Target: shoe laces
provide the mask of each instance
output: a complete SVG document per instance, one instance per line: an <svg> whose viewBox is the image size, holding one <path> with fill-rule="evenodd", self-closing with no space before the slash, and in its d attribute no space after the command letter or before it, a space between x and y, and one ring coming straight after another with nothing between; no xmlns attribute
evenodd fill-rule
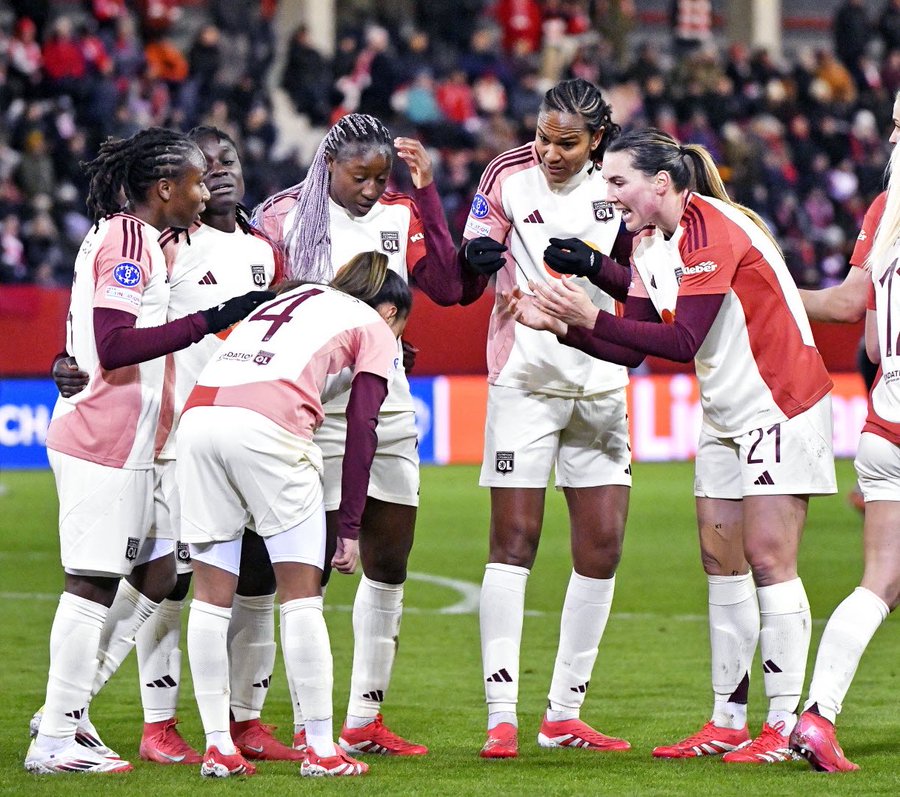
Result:
<svg viewBox="0 0 900 797"><path fill-rule="evenodd" d="M788 742L783 732L786 724L782 721L778 721L774 726L765 723L762 731L759 736L741 751L746 754L754 754L758 752L766 752L770 750L774 747L782 748L788 746Z"/></svg>

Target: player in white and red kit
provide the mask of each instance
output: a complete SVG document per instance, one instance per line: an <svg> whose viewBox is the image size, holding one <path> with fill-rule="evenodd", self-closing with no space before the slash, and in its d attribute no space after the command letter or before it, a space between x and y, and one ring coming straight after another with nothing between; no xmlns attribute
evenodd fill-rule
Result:
<svg viewBox="0 0 900 797"><path fill-rule="evenodd" d="M466 269L463 304L476 299L485 289L490 275L496 274L497 297L487 338L488 404L480 484L491 488L490 550L481 590L480 613L483 678L488 709L487 738L480 756L490 759L517 756L519 662L526 586L540 541L546 491L551 468L556 468L556 487L564 492L569 509L573 566L560 621L560 640L538 743L546 747L580 747L598 751L629 749L628 741L602 734L579 718L611 607L624 534L631 480L625 389L628 379L626 369L563 345L551 334L516 324L499 301L499 293L530 281L556 282L561 274L544 264L543 251L555 235L582 235L607 254L621 241L619 214L608 201L600 166L604 150L620 131L598 89L583 79L563 81L546 93L539 111L535 141L500 155L485 169L469 214L460 259ZM614 313L615 300L585 279L579 279L596 303Z"/></svg>
<svg viewBox="0 0 900 797"><path fill-rule="evenodd" d="M194 595L188 628L188 647L195 692L208 742L201 775L223 777L256 771L239 753L229 732L229 672L226 637L241 560L240 538L250 518L266 544L275 573L281 607L282 646L292 691L305 717L306 744L302 775L361 775L368 769L332 742L332 657L322 610L321 582L326 554L321 452L312 437L324 419L323 394L343 388L334 380L351 379L347 413L348 440L342 468L342 497L338 512L339 542L334 561L337 569L353 570L370 469L377 442L377 416L400 361L396 338L402 331L411 305L410 291L398 275L387 270L387 257L371 251L354 257L330 285L302 284L262 307L236 328L202 372L185 408L178 435L177 473L182 502L182 538L190 543L194 569Z"/></svg>
<svg viewBox="0 0 900 797"><path fill-rule="evenodd" d="M869 396L869 409L855 461L859 486L865 500L864 545L864 570L861 583L833 612L821 637L806 704L790 739L793 749L808 759L816 770L832 772L856 770L860 767L846 759L835 735L835 722L867 645L889 613L900 603L900 547L897 543L900 508L900 371L896 333L900 301L892 285L900 255L900 186L895 179L900 163L900 93L894 102L894 127L889 141L894 145L890 167L891 180L887 192L878 197L867 215L853 257L860 267L852 270L868 277L870 296L866 325L866 347L869 358L881 363ZM857 253L864 242L868 253L858 262Z"/></svg>
<svg viewBox="0 0 900 797"><path fill-rule="evenodd" d="M708 576L714 707L712 719L700 732L676 744L654 749L656 757L691 757L724 753L726 763L773 763L793 758L788 739L795 722L811 633L809 605L795 564L810 495L833 493L836 489L832 450L830 391L832 384L814 342L800 297L774 240L756 215L729 200L710 155L700 146L681 146L667 134L649 130L629 133L610 143L603 166L613 200L629 230L637 233L633 255L633 281L622 318L597 309L586 294L568 280L549 288L532 283L539 297L509 296L518 319L556 332L570 345L634 366L647 354L695 363L703 413L694 484L703 564ZM769 712L761 734L751 742L746 724L748 671L759 640ZM610 271L609 291L622 296L632 275ZM566 241L568 255L593 258L585 246Z"/></svg>
<svg viewBox="0 0 900 797"><path fill-rule="evenodd" d="M174 568L154 566L155 544L144 545L152 518L153 443L163 397L163 356L230 325L268 296L252 294L166 324L169 290L164 258L157 239L164 227L189 227L209 195L203 183L205 159L195 144L176 132L154 127L123 141L108 140L86 170L91 179L88 207L96 223L77 255L67 331L67 351L91 374L87 387L73 398L59 398L48 433L47 444L60 498L60 544L66 582L51 632L50 670L46 699L24 766L39 775L69 772L123 772L132 768L101 742L86 713L105 659L123 632L117 615L109 611L122 575L129 579L136 605L135 625L124 633L134 633L173 586ZM120 193L127 199L126 210L121 210Z"/></svg>
<svg viewBox="0 0 900 797"><path fill-rule="evenodd" d="M410 277L437 304L450 305L460 301L459 267L432 175L432 162L419 141L393 138L381 122L365 114L350 114L337 121L320 144L305 181L270 198L255 211L254 220L269 237L283 244L288 276L309 281L325 281L354 253L374 249L387 255L390 269L407 281ZM379 417L379 443L373 463L359 547L363 573L353 606L354 654L347 717L339 740L351 752L421 756L428 748L410 742L387 729L379 712L390 682L402 612L403 587L414 533L419 487L417 440L413 402L404 369L395 376ZM326 403L325 419L315 438L325 460L325 505L332 534L341 495L340 471L346 436L346 395ZM415 188L415 197L386 191L396 146L398 156L408 164ZM295 699L295 747L304 746L303 724ZM404 346L404 360L411 351Z"/></svg>

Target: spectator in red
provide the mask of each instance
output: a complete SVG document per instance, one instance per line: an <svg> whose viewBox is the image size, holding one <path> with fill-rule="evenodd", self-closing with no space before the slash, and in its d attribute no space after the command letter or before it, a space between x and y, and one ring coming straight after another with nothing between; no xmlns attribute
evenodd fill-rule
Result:
<svg viewBox="0 0 900 797"><path fill-rule="evenodd" d="M36 25L29 17L22 17L16 22L13 37L9 40L8 51L8 79L10 83L9 87L13 96L33 97L41 80L43 59L40 46L36 39Z"/></svg>
<svg viewBox="0 0 900 797"><path fill-rule="evenodd" d="M84 54L74 35L74 28L71 19L65 16L60 16L54 21L51 33L45 42L42 50L44 74L48 80L48 90L54 94L69 94L80 97L82 93L80 81L84 80L87 70Z"/></svg>
<svg viewBox="0 0 900 797"><path fill-rule="evenodd" d="M508 53L512 53L516 48L517 43L524 41L527 45L527 52L536 52L540 50L543 18L541 7L537 0L498 0L494 8L494 16L502 30L502 42L504 50Z"/></svg>
<svg viewBox="0 0 900 797"><path fill-rule="evenodd" d="M453 68L445 80L441 81L436 91L436 97L439 108L448 121L464 126L471 122L477 116L472 89L468 82L465 71L459 68Z"/></svg>

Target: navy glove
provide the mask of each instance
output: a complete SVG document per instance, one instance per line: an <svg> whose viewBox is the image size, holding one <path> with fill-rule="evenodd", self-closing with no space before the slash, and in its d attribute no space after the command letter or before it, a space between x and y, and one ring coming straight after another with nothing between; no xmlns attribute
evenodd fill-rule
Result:
<svg viewBox="0 0 900 797"><path fill-rule="evenodd" d="M557 272L590 278L595 276L600 272L602 253L577 238L560 239L556 238L549 238L550 244L544 251L544 260L546 264Z"/></svg>
<svg viewBox="0 0 900 797"><path fill-rule="evenodd" d="M274 298L276 294L270 291L251 291L243 295L232 298L215 307L200 312L205 319L210 333L216 333L228 328L244 318L259 305Z"/></svg>
<svg viewBox="0 0 900 797"><path fill-rule="evenodd" d="M467 242L465 250L465 261L471 271L486 276L492 275L505 265L503 253L507 251L507 247L489 237L479 237Z"/></svg>

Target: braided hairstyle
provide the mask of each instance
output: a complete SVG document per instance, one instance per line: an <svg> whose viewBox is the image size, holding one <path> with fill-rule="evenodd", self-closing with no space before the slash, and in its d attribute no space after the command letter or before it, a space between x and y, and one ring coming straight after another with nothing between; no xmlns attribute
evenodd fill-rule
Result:
<svg viewBox="0 0 900 797"><path fill-rule="evenodd" d="M109 138L100 145L99 154L92 160L80 164L90 181L86 203L91 219L97 224L100 220L124 209L122 198L123 192L127 204L134 204L144 200L153 185L160 179L180 177L192 162L205 164L205 159L195 143L179 132L159 127L154 127L139 132L124 140Z"/></svg>
<svg viewBox="0 0 900 797"><path fill-rule="evenodd" d="M328 159L338 161L380 148L389 159L393 158L392 136L384 124L375 117L365 114L353 113L343 117L331 128L318 147L304 182L279 192L254 209L252 220L256 228L263 228L263 215L277 205L277 200L287 196L296 196L296 204L285 203L287 208L279 213L284 217L295 207L295 214L291 225L283 234L283 247L288 278L310 282L328 282L333 274L328 202L330 185Z"/></svg>
<svg viewBox="0 0 900 797"><path fill-rule="evenodd" d="M622 132L620 126L612 121L610 105L604 101L599 89L591 83L581 78L577 78L559 82L544 95L539 111L540 113L555 111L560 113L577 114L581 116L591 136L602 128L604 132L598 145L590 154L591 161L600 162L608 144Z"/></svg>

